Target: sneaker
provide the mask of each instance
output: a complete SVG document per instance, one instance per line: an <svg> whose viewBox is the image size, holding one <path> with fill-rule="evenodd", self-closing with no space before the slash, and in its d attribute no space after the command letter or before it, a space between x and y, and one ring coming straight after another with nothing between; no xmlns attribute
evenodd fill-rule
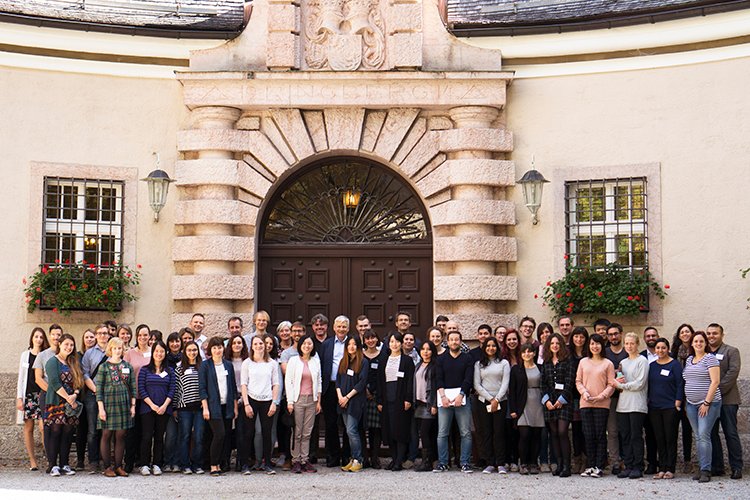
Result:
<svg viewBox="0 0 750 500"><path fill-rule="evenodd" d="M193 472L190 468L186 467L187 468L182 469L182 473L185 475L192 475L193 473Z"/></svg>
<svg viewBox="0 0 750 500"><path fill-rule="evenodd" d="M342 466L341 465L341 470L347 472L349 471L352 465L353 461L354 460L350 460L346 465Z"/></svg>
<svg viewBox="0 0 750 500"><path fill-rule="evenodd" d="M241 474L244 475L251 475L251 470L249 466L245 465L241 467Z"/></svg>
<svg viewBox="0 0 750 500"><path fill-rule="evenodd" d="M463 464L461 467L461 472L466 474L473 473L473 468L468 464Z"/></svg>
<svg viewBox="0 0 750 500"><path fill-rule="evenodd" d="M349 472L357 472L361 471L363 467L361 462L357 460L353 460L351 465L349 469Z"/></svg>
<svg viewBox="0 0 750 500"><path fill-rule="evenodd" d="M198 467L193 470L194 473L198 475L202 475L206 473L205 472L202 468Z"/></svg>
<svg viewBox="0 0 750 500"><path fill-rule="evenodd" d="M522 475L529 475L529 469L524 465L522 465L519 469L519 473Z"/></svg>
<svg viewBox="0 0 750 500"><path fill-rule="evenodd" d="M547 473L551 472L550 464L542 462L540 466L540 472L543 473Z"/></svg>
<svg viewBox="0 0 750 500"><path fill-rule="evenodd" d="M283 453L279 455L275 462L275 466L280 467L286 462L286 457Z"/></svg>
<svg viewBox="0 0 750 500"><path fill-rule="evenodd" d="M500 474L507 475L507 469L503 466L499 466L497 472Z"/></svg>
<svg viewBox="0 0 750 500"><path fill-rule="evenodd" d="M539 467L536 465L531 465L529 468L529 474L534 475L538 475L539 473Z"/></svg>
<svg viewBox="0 0 750 500"><path fill-rule="evenodd" d="M297 474L303 473L302 472L302 467L301 463L297 462L296 462L292 465L291 472Z"/></svg>
<svg viewBox="0 0 750 500"><path fill-rule="evenodd" d="M158 476L162 475L162 471L160 467L157 465L153 465L152 469L152 473L154 476Z"/></svg>
<svg viewBox="0 0 750 500"><path fill-rule="evenodd" d="M437 473L447 472L448 468L446 465L438 463L433 469L432 472Z"/></svg>
<svg viewBox="0 0 750 500"><path fill-rule="evenodd" d="M49 474L53 477L57 477L61 475L60 469L58 466L55 466L51 467Z"/></svg>
<svg viewBox="0 0 750 500"><path fill-rule="evenodd" d="M599 478L602 476L602 471L598 467L594 467L591 473L590 472L590 477Z"/></svg>
<svg viewBox="0 0 750 500"><path fill-rule="evenodd" d="M140 474L143 476L147 476L151 475L151 471L149 467L146 465L145 465L140 468Z"/></svg>
<svg viewBox="0 0 750 500"><path fill-rule="evenodd" d="M581 471L580 476L583 477L590 477L592 473L594 470L594 468L586 468L582 473Z"/></svg>
<svg viewBox="0 0 750 500"><path fill-rule="evenodd" d="M266 474L269 475L275 475L276 473L276 471L272 468L268 466L264 466L262 471Z"/></svg>
<svg viewBox="0 0 750 500"><path fill-rule="evenodd" d="M483 469L482 473L486 474L490 474L495 472L495 467L493 466L487 466L487 467Z"/></svg>
<svg viewBox="0 0 750 500"><path fill-rule="evenodd" d="M408 460L404 461L402 465L403 469L412 469L414 465L414 462L410 460L406 459Z"/></svg>
<svg viewBox="0 0 750 500"><path fill-rule="evenodd" d="M312 462L305 462L302 466L302 471L305 473L316 473L317 471L316 467L312 466Z"/></svg>
<svg viewBox="0 0 750 500"><path fill-rule="evenodd" d="M519 467L517 463L512 463L510 467L510 472L519 472Z"/></svg>
<svg viewBox="0 0 750 500"><path fill-rule="evenodd" d="M76 474L75 470L74 470L68 465L66 465L62 467L62 473L67 476L71 476Z"/></svg>

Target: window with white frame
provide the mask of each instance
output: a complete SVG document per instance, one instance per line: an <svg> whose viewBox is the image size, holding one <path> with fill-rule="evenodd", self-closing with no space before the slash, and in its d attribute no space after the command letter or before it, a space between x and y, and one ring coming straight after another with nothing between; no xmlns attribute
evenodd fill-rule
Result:
<svg viewBox="0 0 750 500"><path fill-rule="evenodd" d="M587 180L569 181L565 183L566 219L566 249L571 265L596 268L603 267L613 263L632 270L648 268L647 203L647 181L644 177L598 180Z"/></svg>
<svg viewBox="0 0 750 500"><path fill-rule="evenodd" d="M109 180L61 178L46 176L44 180L44 190L42 254L42 264L50 265L79 263L83 261L98 267L107 266L121 258L123 238L123 181Z"/></svg>

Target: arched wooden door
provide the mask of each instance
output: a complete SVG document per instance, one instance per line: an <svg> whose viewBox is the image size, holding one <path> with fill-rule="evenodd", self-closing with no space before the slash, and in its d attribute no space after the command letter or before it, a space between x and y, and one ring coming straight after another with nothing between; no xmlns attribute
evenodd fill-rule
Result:
<svg viewBox="0 0 750 500"><path fill-rule="evenodd" d="M323 313L331 320L341 313L353 319L362 314L367 315L376 331L382 335L392 329L396 313L402 310L411 313L415 333L421 336L432 319L432 240L429 220L424 206L409 185L385 167L359 159L340 158L311 165L279 187L267 205L261 225L259 256L258 307L269 311L273 325L285 320L309 322L313 315Z"/></svg>

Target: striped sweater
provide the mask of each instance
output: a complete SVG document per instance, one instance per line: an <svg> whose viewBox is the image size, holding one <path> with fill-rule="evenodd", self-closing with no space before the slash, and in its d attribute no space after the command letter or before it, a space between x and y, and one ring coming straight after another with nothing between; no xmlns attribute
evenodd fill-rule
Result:
<svg viewBox="0 0 750 500"><path fill-rule="evenodd" d="M182 366L178 366L175 372L177 381L176 384L175 407L179 409L196 410L200 408L201 402L199 391L199 385L198 366L188 366L184 371Z"/></svg>

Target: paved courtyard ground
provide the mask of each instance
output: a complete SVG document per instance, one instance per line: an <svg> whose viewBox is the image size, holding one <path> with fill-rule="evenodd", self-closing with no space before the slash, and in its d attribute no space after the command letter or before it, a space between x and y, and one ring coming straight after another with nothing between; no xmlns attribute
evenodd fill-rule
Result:
<svg viewBox="0 0 750 500"><path fill-rule="evenodd" d="M207 476L183 476L179 474L166 474L160 477L135 476L111 479L80 473L75 476L54 478L38 472L6 467L0 469L0 500L23 499L88 500L84 494L97 498L118 498L144 500L252 498L256 499L345 498L349 500L405 498L447 498L464 500L489 498L550 500L564 498L578 499L691 498L700 500L717 499L750 499L750 479L735 481L724 478L700 485L684 475L669 481L646 479L634 480L605 477L598 479L578 478L561 479L548 474L533 476L509 475L505 477L475 473L467 475L454 471L439 474L433 473L370 471L354 474L322 469L316 474L295 475L281 472L272 477L257 473L248 477L233 472L217 479Z"/></svg>

